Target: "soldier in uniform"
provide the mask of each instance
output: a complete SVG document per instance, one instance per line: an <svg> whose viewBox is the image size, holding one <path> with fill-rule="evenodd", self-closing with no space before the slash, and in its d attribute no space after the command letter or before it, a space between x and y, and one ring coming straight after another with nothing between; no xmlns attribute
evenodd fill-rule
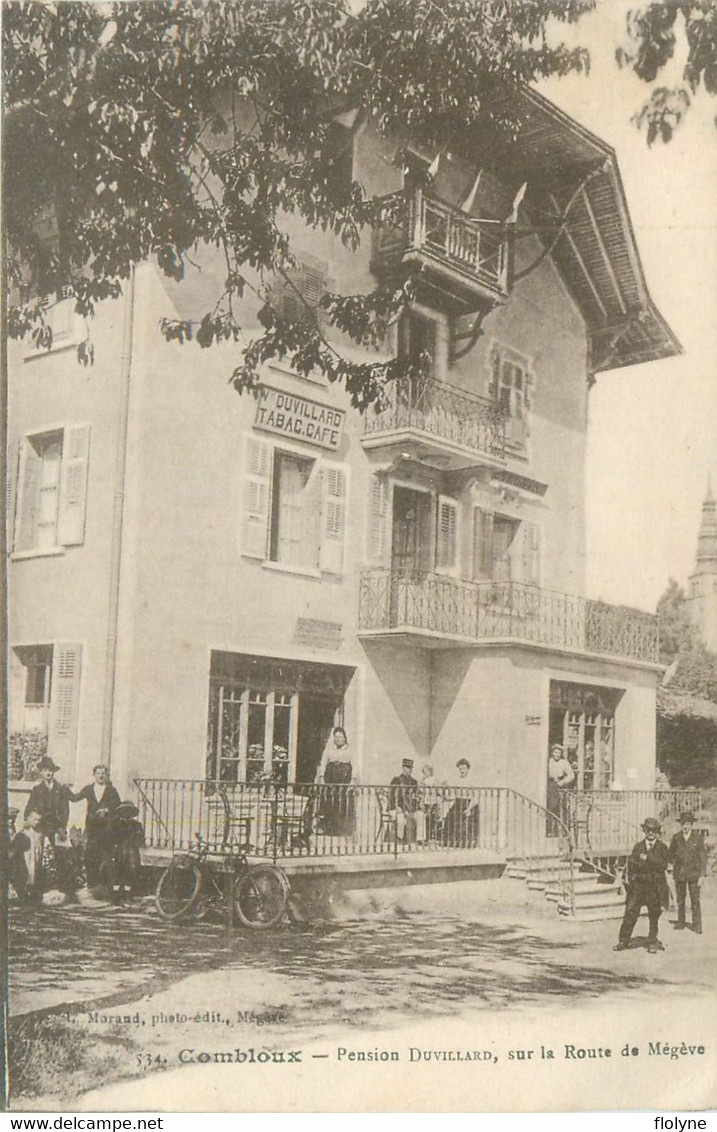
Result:
<svg viewBox="0 0 717 1132"><path fill-rule="evenodd" d="M409 758L403 758L401 774L391 778L390 809L395 815L397 823L397 837L406 843L415 844L417 837L417 828L416 813L419 809L420 803L420 793L417 780L412 776L413 760Z"/></svg>
<svg viewBox="0 0 717 1132"><path fill-rule="evenodd" d="M678 917L674 926L678 931L686 928L686 896L689 889L692 918L692 930L697 934L702 934L700 887L706 872L707 859L706 850L702 836L693 830L695 819L692 812L686 811L679 815L681 830L673 836L669 849L669 860L672 865L677 898Z"/></svg>
<svg viewBox="0 0 717 1132"><path fill-rule="evenodd" d="M625 910L615 951L621 951L628 948L634 928L643 906L647 907L649 923L648 952L652 954L663 948L658 939L658 926L662 908L669 905L669 896L666 874L669 859L668 848L659 838L661 826L657 819L650 817L643 822L644 839L636 843L628 859L625 878L626 896Z"/></svg>

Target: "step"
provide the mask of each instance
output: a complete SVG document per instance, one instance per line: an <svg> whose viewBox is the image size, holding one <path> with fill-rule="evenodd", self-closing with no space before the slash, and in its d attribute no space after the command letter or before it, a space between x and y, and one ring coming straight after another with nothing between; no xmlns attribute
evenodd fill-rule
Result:
<svg viewBox="0 0 717 1132"><path fill-rule="evenodd" d="M608 908L577 908L572 912L569 907L561 905L558 910L559 916L582 922L595 922L609 920L621 920L623 915L622 907Z"/></svg>
<svg viewBox="0 0 717 1132"><path fill-rule="evenodd" d="M602 907L624 907L624 898L619 892L615 892L607 896L599 893L592 893L576 894L574 898L575 907L587 908Z"/></svg>
<svg viewBox="0 0 717 1132"><path fill-rule="evenodd" d="M615 883L600 882L595 875L587 875L584 877L574 878L573 888L576 893L591 892L610 892L615 891L617 887ZM547 892L555 892L561 887L559 884L555 886L548 886Z"/></svg>

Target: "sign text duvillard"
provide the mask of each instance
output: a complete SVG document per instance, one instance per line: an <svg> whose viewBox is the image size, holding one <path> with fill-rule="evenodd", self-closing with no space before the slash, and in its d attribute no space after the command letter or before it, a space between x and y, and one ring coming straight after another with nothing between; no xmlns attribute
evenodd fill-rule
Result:
<svg viewBox="0 0 717 1132"><path fill-rule="evenodd" d="M262 386L259 393L255 423L255 428L309 442L321 447L334 451L338 449L342 434L345 412L294 394L284 392L269 386Z"/></svg>

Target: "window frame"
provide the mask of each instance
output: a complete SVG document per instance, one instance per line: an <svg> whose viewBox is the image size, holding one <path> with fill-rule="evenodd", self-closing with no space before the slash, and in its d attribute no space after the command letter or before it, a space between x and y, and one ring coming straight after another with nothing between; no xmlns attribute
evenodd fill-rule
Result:
<svg viewBox="0 0 717 1132"><path fill-rule="evenodd" d="M63 555L69 547L84 545L86 537L86 525L88 498L91 426L88 422L70 425L56 424L26 432L19 440L14 505L12 516L12 560ZM37 545L40 525L39 507L42 488L41 477L44 456L37 446L38 441L49 443L59 436L60 452L58 463L54 524L54 542L45 546ZM28 484L32 487L32 508L35 513L33 518L29 520L26 509L30 503L28 496ZM27 546L26 526L32 522L32 540Z"/></svg>
<svg viewBox="0 0 717 1132"><path fill-rule="evenodd" d="M243 460L241 470L242 527L239 550L242 558L251 558L261 563L264 569L315 578L329 577L344 578L347 572L346 557L350 478L348 463L330 459L314 449L310 451L284 440L273 441L248 430L245 436ZM278 502L276 493L276 461L281 456L313 465L307 483L312 482L311 491L315 492L316 560L314 565L282 561L272 557L274 538L273 529ZM265 538L260 529L249 530L252 519L266 526ZM341 489L338 494L329 487L332 479ZM260 501L266 492L266 508Z"/></svg>
<svg viewBox="0 0 717 1132"><path fill-rule="evenodd" d="M490 343L487 356L489 398L498 406L505 409L505 439L508 450L523 456L528 454L532 412L536 383L534 363L531 357L494 338ZM508 387L504 383L504 370L507 366L521 375L521 389L517 389L513 378ZM503 393L507 388L508 394L507 406L503 404Z"/></svg>

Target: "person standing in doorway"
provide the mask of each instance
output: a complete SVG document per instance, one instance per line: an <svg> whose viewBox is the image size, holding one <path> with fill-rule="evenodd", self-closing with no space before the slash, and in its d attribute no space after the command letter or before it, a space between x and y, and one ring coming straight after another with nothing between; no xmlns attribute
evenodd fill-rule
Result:
<svg viewBox="0 0 717 1132"><path fill-rule="evenodd" d="M335 726L332 732L333 750L328 756L323 775L323 785L320 789L321 800L320 812L323 817L323 833L334 836L346 836L352 833L354 826L355 810L354 797L350 787L353 777L353 769L349 754L347 734L343 727Z"/></svg>
<svg viewBox="0 0 717 1132"><path fill-rule="evenodd" d="M103 847L104 818L120 804L120 796L110 779L108 767L104 764L97 764L92 768L93 781L76 793L70 792L70 800L74 802L85 801L87 805L85 824L85 861L87 884L90 889L100 884L100 867L102 863Z"/></svg>
<svg viewBox="0 0 717 1132"><path fill-rule="evenodd" d="M692 922L692 930L697 934L702 934L702 924L700 890L703 879L706 874L707 856L702 836L693 830L695 819L692 811L685 811L679 817L681 829L672 839L669 849L669 860L672 865L677 898L677 920L674 925L675 929L682 930L686 927L686 896L689 888Z"/></svg>
<svg viewBox="0 0 717 1132"><path fill-rule="evenodd" d="M612 950L619 951L626 950L629 946L633 930L643 906L647 907L649 923L648 944L647 951L652 954L663 948L658 939L659 918L663 907L668 907L669 897L666 875L669 858L668 847L658 838L662 827L657 819L648 816L643 823L644 839L635 844L627 862L625 885L627 894L624 916L619 932L618 942Z"/></svg>
<svg viewBox="0 0 717 1132"><path fill-rule="evenodd" d="M569 788L575 780L575 773L564 752L563 745L556 743L551 746L548 767L547 790L547 798L546 807L550 814L561 818L561 790ZM556 820L548 821L548 836L557 836L561 830Z"/></svg>

